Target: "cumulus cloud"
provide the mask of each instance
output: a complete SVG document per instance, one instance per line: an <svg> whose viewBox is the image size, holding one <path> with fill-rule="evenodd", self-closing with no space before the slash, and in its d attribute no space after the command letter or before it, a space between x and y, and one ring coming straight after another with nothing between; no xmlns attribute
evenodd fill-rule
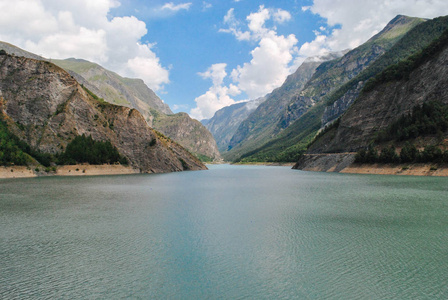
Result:
<svg viewBox="0 0 448 300"><path fill-rule="evenodd" d="M147 34L146 24L134 17L116 17L109 20L108 13L113 8L119 6L119 2L112 0L89 0L67 1L45 0L17 0L13 2L4 0L0 0L0 40L9 42L34 53L51 58L62 58L74 57L86 59L100 64L125 76L142 78L148 86L155 90L162 90L164 85L169 83L169 70L163 66L153 50L154 45L141 43L141 38Z"/></svg>
<svg viewBox="0 0 448 300"><path fill-rule="evenodd" d="M297 50L296 45L298 41L295 35L291 34L287 36L279 35L276 31L275 24L281 24L291 19L290 13L284 10L267 8L262 5L257 12L253 12L246 17L248 31L242 29L242 22L235 19L233 9L229 10L223 21L229 27L221 30L232 34L239 40L249 40L258 42L257 47L251 51L252 58L250 62L245 63L241 66L237 66L231 73L231 77L240 90L245 92L249 98L254 99L264 95L282 84L291 71L291 63ZM274 26L268 27L265 22L272 19Z"/></svg>
<svg viewBox="0 0 448 300"><path fill-rule="evenodd" d="M305 43L300 50L301 55L306 56L314 51L318 53L321 49L336 50L341 50L349 48L355 48L383 29L386 24L397 15L400 14L425 18L433 18L442 15L448 14L448 6L445 0L398 0L394 1L386 0L358 1L346 0L315 0L311 6L302 7L302 11L311 12L326 19L328 25L333 28L338 25L338 28L333 29L329 35L317 34L315 40L309 43Z"/></svg>
<svg viewBox="0 0 448 300"><path fill-rule="evenodd" d="M170 2L165 4L160 8L163 10L168 10L176 12L180 10L189 10L189 9L192 4L191 2L187 3L183 3L176 5L172 2Z"/></svg>
<svg viewBox="0 0 448 300"><path fill-rule="evenodd" d="M221 32L233 34L237 40L254 42L258 44L251 52L252 59L248 62L238 66L231 71L230 77L234 83L227 86L223 84L227 74L225 70L226 64L213 64L206 72L198 74L204 78L211 78L214 84L206 93L195 99L197 107L191 110L191 116L198 118L211 118L215 111L221 108L236 103L231 97L243 92L251 99L263 96L282 84L291 71L292 64L297 50L296 45L298 41L293 34L287 36L279 35L276 30L275 24L281 24L291 19L291 15L287 10L268 8L261 5L257 11L247 15L245 22L239 20L235 17L234 8L229 9L222 22L228 27L218 30ZM270 20L273 25L269 27L266 23Z"/></svg>
<svg viewBox="0 0 448 300"><path fill-rule="evenodd" d="M223 63L217 63L219 64L214 64L202 73L198 73L198 75L205 79L211 79L213 84L206 93L200 96L195 99L196 107L190 111L191 118L192 117L199 120L211 118L217 110L235 103L237 102L230 97L240 94L238 87L232 84L226 87L223 83L227 74L226 70L227 64Z"/></svg>

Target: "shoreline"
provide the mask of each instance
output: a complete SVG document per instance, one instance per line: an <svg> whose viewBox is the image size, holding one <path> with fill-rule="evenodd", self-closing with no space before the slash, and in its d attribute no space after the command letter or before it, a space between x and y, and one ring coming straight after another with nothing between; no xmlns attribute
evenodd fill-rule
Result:
<svg viewBox="0 0 448 300"><path fill-rule="evenodd" d="M364 174L387 175L416 176L429 176L444 177L448 177L448 167L434 164L425 164L418 163L414 164L393 165L387 164L375 164L371 165L365 164L354 164L347 167L340 171L340 173L349 174Z"/></svg>
<svg viewBox="0 0 448 300"><path fill-rule="evenodd" d="M0 168L0 179L13 178L27 178L51 176L89 176L112 175L140 174L140 170L130 166L114 165L95 165L80 164L76 165L67 165L56 167L56 171L45 172L42 167L20 166L12 166L8 167L2 166Z"/></svg>
<svg viewBox="0 0 448 300"><path fill-rule="evenodd" d="M364 174L387 175L425 176L429 176L448 177L448 164L424 163L388 164L381 163L369 164L363 164L355 163L355 153L328 153L326 154L309 154L305 155L294 165L293 169L297 169L305 171L326 172L332 172L348 174Z"/></svg>
<svg viewBox="0 0 448 300"><path fill-rule="evenodd" d="M230 163L228 164L235 165L247 165L264 166L293 166L297 163L291 162L282 162L284 163L276 162L259 162L243 163L240 162L236 163Z"/></svg>

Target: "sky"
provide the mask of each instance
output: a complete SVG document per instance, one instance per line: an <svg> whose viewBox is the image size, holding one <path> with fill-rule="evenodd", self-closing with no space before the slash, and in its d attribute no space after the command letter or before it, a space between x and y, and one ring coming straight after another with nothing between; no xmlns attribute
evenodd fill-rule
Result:
<svg viewBox="0 0 448 300"><path fill-rule="evenodd" d="M73 57L92 61L125 77L140 78L175 112L185 111L198 120L211 118L218 109L239 102L258 98L265 95L283 83L287 76L296 70L306 57L321 55L329 51L337 51L355 48L380 31L391 19L400 14L416 17L431 18L448 14L448 0L267 0L263 1L241 0L17 0L0 0L0 40L7 42L44 57L62 59Z"/></svg>

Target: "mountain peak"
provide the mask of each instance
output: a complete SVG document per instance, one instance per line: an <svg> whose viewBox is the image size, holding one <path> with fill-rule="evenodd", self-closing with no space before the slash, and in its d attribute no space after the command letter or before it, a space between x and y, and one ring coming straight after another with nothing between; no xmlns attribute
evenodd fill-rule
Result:
<svg viewBox="0 0 448 300"><path fill-rule="evenodd" d="M413 27L420 23L426 21L426 19L414 17L411 17L403 15L398 15L392 19L379 33L372 37L369 41L386 40L397 40L400 38L406 33Z"/></svg>

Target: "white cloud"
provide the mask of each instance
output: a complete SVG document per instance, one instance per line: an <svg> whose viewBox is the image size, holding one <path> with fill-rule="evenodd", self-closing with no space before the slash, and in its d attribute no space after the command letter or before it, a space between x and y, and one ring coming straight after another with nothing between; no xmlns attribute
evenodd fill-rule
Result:
<svg viewBox="0 0 448 300"><path fill-rule="evenodd" d="M218 64L214 64L202 73L197 73L203 78L212 80L213 84L206 93L200 96L195 99L196 105L190 112L191 117L199 120L211 118L217 110L235 103L237 102L230 97L240 94L240 90L235 85L231 84L228 87L223 85L224 78L228 75L225 70L227 66L224 62Z"/></svg>
<svg viewBox="0 0 448 300"><path fill-rule="evenodd" d="M287 11L281 9L277 9L273 14L274 21L280 24L281 24L285 22L290 20L291 18L291 14Z"/></svg>
<svg viewBox="0 0 448 300"><path fill-rule="evenodd" d="M189 9L192 4L191 2L187 3L184 3L176 5L172 2L170 2L165 4L160 8L163 10L168 10L176 12L180 10L189 10Z"/></svg>
<svg viewBox="0 0 448 300"><path fill-rule="evenodd" d="M233 9L229 10L223 21L229 27L221 31L231 33L239 40L250 40L258 42L258 46L251 51L252 58L250 62L245 63L231 71L231 77L240 90L245 92L251 100L263 96L282 84L291 71L291 63L297 50L296 45L298 41L293 34L286 36L278 35L274 26L270 28L266 26L266 22L272 19L275 24L281 24L291 19L290 13L284 10L267 8L261 5L258 11L250 14L246 18L248 30L244 32L241 28L243 23L235 19Z"/></svg>
<svg viewBox="0 0 448 300"><path fill-rule="evenodd" d="M338 25L340 28L332 30L331 34L327 36L317 35L315 40L302 46L300 50L300 55L305 55L314 49L323 48L333 50L341 50L356 47L366 41L375 34L382 30L387 23L397 15L400 14L425 18L433 18L442 15L448 15L448 6L446 0L381 0L363 1L341 0L336 1L330 0L315 0L312 6L302 7L302 11L309 11L326 19L329 26L333 26Z"/></svg>
<svg viewBox="0 0 448 300"><path fill-rule="evenodd" d="M153 50L153 45L146 45L141 43L141 38L147 34L146 24L135 17L122 17L108 18L109 9L119 6L119 2L112 0L85 0L69 1L47 0L17 0L13 2L5 0L0 0L0 40L8 42L40 55L52 58L63 58L74 57L86 59L100 64L125 76L142 78L148 86L155 90L161 91L164 85L169 83L169 72L167 68L163 67Z"/></svg>
<svg viewBox="0 0 448 300"><path fill-rule="evenodd" d="M230 76L235 84L224 85L224 80L227 76L226 64L214 64L205 73L198 73L205 79L212 79L213 85L206 93L195 99L198 106L190 111L191 116L198 119L209 118L220 108L236 103L231 97L244 92L251 100L263 96L282 84L291 71L294 56L297 52L296 45L298 41L293 34L286 36L276 34L275 24L281 24L291 19L290 13L284 10L267 8L261 5L258 11L247 15L245 23L237 19L232 8L225 15L223 21L227 28L220 29L220 32L231 33L237 40L254 42L258 44L251 52L252 60L232 70ZM266 22L272 19L274 26L267 27Z"/></svg>
<svg viewBox="0 0 448 300"><path fill-rule="evenodd" d="M202 6L202 10L205 11L213 7L213 6L212 4L205 1L203 1Z"/></svg>

